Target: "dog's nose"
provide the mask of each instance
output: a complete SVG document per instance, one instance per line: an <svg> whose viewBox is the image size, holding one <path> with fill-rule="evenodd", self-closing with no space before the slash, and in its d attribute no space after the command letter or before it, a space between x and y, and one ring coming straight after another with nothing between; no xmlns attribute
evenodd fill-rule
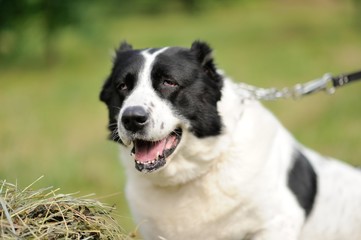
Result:
<svg viewBox="0 0 361 240"><path fill-rule="evenodd" d="M121 118L122 123L125 129L129 131L136 132L144 128L144 127L148 121L149 117L149 114L143 107L139 106L133 106L131 107L127 107L124 111Z"/></svg>

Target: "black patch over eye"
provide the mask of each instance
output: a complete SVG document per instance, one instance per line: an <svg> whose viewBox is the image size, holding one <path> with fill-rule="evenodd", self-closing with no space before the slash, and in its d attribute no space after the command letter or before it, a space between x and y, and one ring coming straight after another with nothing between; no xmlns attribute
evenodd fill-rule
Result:
<svg viewBox="0 0 361 240"><path fill-rule="evenodd" d="M134 85L135 78L133 74L129 73L124 77L123 81L118 84L117 85L117 89L120 91L128 91L132 89Z"/></svg>
<svg viewBox="0 0 361 240"><path fill-rule="evenodd" d="M121 83L117 85L117 89L121 91L124 91L128 89L127 85L125 83Z"/></svg>

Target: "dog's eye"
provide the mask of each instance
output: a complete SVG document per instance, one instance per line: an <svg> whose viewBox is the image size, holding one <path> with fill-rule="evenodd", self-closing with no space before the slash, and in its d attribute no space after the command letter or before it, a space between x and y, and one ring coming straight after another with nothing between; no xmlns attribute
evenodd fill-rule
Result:
<svg viewBox="0 0 361 240"><path fill-rule="evenodd" d="M125 83L121 83L116 87L120 90L123 91L128 89L127 85Z"/></svg>
<svg viewBox="0 0 361 240"><path fill-rule="evenodd" d="M177 87L178 85L178 84L170 79L163 79L163 85L170 87Z"/></svg>

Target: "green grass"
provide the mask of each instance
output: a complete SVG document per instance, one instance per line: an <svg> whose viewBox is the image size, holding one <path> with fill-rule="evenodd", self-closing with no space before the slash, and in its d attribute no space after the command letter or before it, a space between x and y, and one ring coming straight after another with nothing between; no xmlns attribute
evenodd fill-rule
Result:
<svg viewBox="0 0 361 240"><path fill-rule="evenodd" d="M211 9L197 15L189 15L175 12L153 16L136 16L124 18L100 18L97 27L99 34L92 40L77 34L76 30L68 29L59 36L57 43L60 60L50 68L43 67L25 56L30 61L22 64L0 66L0 178L13 182L17 180L20 186L26 186L40 176L46 175L39 187L50 186L59 187L65 192L95 193L100 197L118 194L101 200L118 206L119 222L130 231L134 228L125 202L123 186L124 182L123 170L118 161L118 151L116 145L106 140L107 111L104 105L98 101L99 90L111 67L111 51L124 38L138 48L169 45L189 46L194 39L207 40L215 49L216 62L234 79L264 87L277 87L290 86L322 76L325 72L340 73L361 69L361 30L355 28L353 8L349 2L318 1L312 4L295 4L291 1L274 1L270 3L258 1L227 8ZM361 109L359 105L361 98L361 82L338 90L334 96L319 94L297 101L289 100L266 103L292 133L303 143L325 154L339 158L356 165L361 165ZM38 49L41 42L32 41L34 49Z"/></svg>

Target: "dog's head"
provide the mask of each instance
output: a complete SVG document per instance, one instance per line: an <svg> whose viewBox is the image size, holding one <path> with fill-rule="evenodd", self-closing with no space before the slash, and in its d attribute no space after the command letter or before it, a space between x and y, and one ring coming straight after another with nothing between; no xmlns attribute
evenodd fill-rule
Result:
<svg viewBox="0 0 361 240"><path fill-rule="evenodd" d="M219 135L222 130L222 122L217 109L217 103L221 97L221 91L223 83L222 76L218 74L211 56L211 49L206 43L195 41L190 48L171 47L134 50L131 45L124 43L116 50L112 70L104 85L99 98L107 105L109 112L109 122L110 138L115 141L128 147L135 161L135 167L140 171L151 172L162 168L171 161L183 144L185 135L191 135L195 138L200 139Z"/></svg>

